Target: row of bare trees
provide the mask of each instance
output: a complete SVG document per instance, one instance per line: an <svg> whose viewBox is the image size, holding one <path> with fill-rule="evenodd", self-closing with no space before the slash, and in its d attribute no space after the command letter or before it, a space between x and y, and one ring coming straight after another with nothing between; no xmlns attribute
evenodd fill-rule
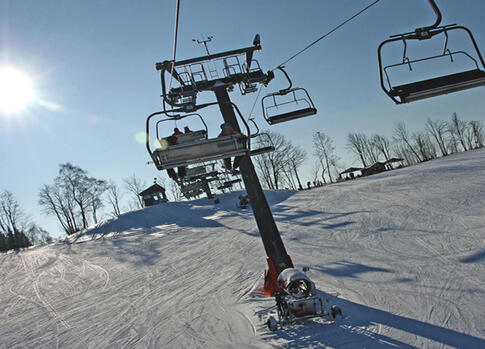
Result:
<svg viewBox="0 0 485 349"><path fill-rule="evenodd" d="M394 157L402 158L409 165L433 159L439 156L444 156L461 151L466 151L472 149L480 148L484 146L484 129L482 124L478 121L464 121L459 118L456 113L453 113L450 121L436 120L427 119L424 131L410 132L403 122L397 122L394 128L392 138L390 139L382 135L373 135L370 137L362 133L349 133L347 140L347 146L364 168L379 161L387 161Z"/></svg>
<svg viewBox="0 0 485 349"><path fill-rule="evenodd" d="M102 216L116 217L127 211L139 209L145 207L142 199L138 194L147 188L147 183L134 174L130 177L124 179L121 187L113 180L108 181L99 179L89 176L87 171L70 163L60 164L59 171L52 184L43 185L39 191L39 203L46 214L55 217L66 234L70 235L99 222L100 211ZM172 188L169 183L169 192L173 198L178 199L178 188ZM164 185L165 179L161 177L157 179Z"/></svg>
<svg viewBox="0 0 485 349"><path fill-rule="evenodd" d="M256 169L263 183L262 185L270 189L279 189L283 188L298 189L303 188L298 171L301 166L307 157L306 152L301 148L292 144L290 140L283 135L276 132L268 131L260 136L260 140L258 146L263 147L273 146L276 151L264 153L254 158Z"/></svg>

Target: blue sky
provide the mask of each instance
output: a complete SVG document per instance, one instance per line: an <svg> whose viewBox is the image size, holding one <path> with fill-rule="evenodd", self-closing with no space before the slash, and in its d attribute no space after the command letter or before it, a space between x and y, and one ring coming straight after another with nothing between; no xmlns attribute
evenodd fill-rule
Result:
<svg viewBox="0 0 485 349"><path fill-rule="evenodd" d="M37 203L40 185L52 183L61 163L70 162L81 167L97 178L114 180L118 182L134 173L149 182L157 175L156 167L145 165L149 158L144 145L136 141L135 135L144 130L146 116L161 108L159 75L155 70L155 63L172 58L175 1L16 1L0 0L0 65L14 67L30 75L33 80L37 100L20 113L13 115L0 115L0 143L1 155L0 190L9 189L35 221L56 236L60 231L54 219L43 216ZM381 0L378 4L285 65L295 85L308 89L319 112L316 116L275 126L270 129L283 133L311 153L311 133L319 131L331 136L344 164L352 166L352 158L345 148L347 133L352 132L378 133L391 136L394 123L401 120L412 130L421 130L427 118L448 120L454 111L463 119L485 121L484 104L485 88L478 88L397 107L380 89L377 65L377 46L390 35L409 31L435 22L434 14L425 0L392 1ZM256 33L260 33L263 51L255 55L264 71L274 68L299 50L372 2L359 0L265 1L181 1L177 58L183 59L204 55L203 48L191 41L209 35L214 37L209 46L212 53L250 46ZM458 23L471 29L479 46L485 51L485 2L478 0L436 0L443 14L442 24ZM257 94L240 97L237 87L231 97L244 114L249 114ZM216 133L222 118L213 111L206 118L211 132ZM275 79L261 94L269 93L285 85L284 79ZM261 128L267 128L262 119L259 100L253 114ZM449 44L454 48L469 47L461 36ZM304 169L309 170L313 161L309 159ZM397 57L403 53L397 48Z"/></svg>

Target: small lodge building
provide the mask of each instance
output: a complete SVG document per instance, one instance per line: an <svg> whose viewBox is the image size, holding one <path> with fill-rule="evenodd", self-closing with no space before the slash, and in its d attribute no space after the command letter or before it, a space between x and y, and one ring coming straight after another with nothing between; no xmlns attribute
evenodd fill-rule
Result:
<svg viewBox="0 0 485 349"><path fill-rule="evenodd" d="M146 207L159 204L164 203L168 201L168 199L165 192L167 190L161 186L155 183L151 186L138 194L140 196L141 196L145 206Z"/></svg>
<svg viewBox="0 0 485 349"><path fill-rule="evenodd" d="M393 168L391 164L398 162L402 162L398 167L402 167L402 164L403 159L397 158L392 158L385 162L377 162L372 165L362 168L350 167L352 168L347 169L339 174L339 176L342 180L342 175L348 174L347 179L354 179L355 177L366 176L377 174L383 172L387 170L392 170ZM355 175L359 171L362 173L359 175Z"/></svg>

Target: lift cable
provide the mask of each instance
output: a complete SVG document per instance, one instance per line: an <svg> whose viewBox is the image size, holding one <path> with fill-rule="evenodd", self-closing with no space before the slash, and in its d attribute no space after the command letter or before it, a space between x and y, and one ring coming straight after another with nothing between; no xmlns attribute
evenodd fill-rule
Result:
<svg viewBox="0 0 485 349"><path fill-rule="evenodd" d="M335 31L356 17L361 14L380 1L381 0L375 0L375 1L346 20L316 40L311 43L307 46L301 50L273 69L273 71L279 68L280 67L282 67L297 56L302 53L321 40L328 36Z"/></svg>
<svg viewBox="0 0 485 349"><path fill-rule="evenodd" d="M170 74L169 89L170 89L172 83L174 67L175 62L176 58L176 50L177 46L178 30L179 14L180 4L180 0L176 0L176 12L175 16L174 35L173 54L173 58L171 70Z"/></svg>
<svg viewBox="0 0 485 349"><path fill-rule="evenodd" d="M258 90L258 92L251 109L249 114L248 115L247 119L248 121L251 117L253 113L255 107L260 95L263 88L261 85Z"/></svg>

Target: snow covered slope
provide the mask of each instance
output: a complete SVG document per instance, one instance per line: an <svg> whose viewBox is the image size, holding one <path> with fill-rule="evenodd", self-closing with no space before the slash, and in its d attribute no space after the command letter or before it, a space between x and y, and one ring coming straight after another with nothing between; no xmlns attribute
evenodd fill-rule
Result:
<svg viewBox="0 0 485 349"><path fill-rule="evenodd" d="M321 292L342 308L345 317L332 324L319 320L309 321L274 332L267 332L264 322L273 305L273 299L259 297L251 292L266 266L264 250L251 211L238 209L236 205L238 193L223 195L218 205L207 199L184 203L169 203L126 214L60 243L19 252L0 255L0 348L261 348L284 347L320 348L325 347L350 348L429 347L485 348L485 149L450 156L416 166L302 192L274 191L267 194L285 245L297 267L310 266L309 274Z"/></svg>

